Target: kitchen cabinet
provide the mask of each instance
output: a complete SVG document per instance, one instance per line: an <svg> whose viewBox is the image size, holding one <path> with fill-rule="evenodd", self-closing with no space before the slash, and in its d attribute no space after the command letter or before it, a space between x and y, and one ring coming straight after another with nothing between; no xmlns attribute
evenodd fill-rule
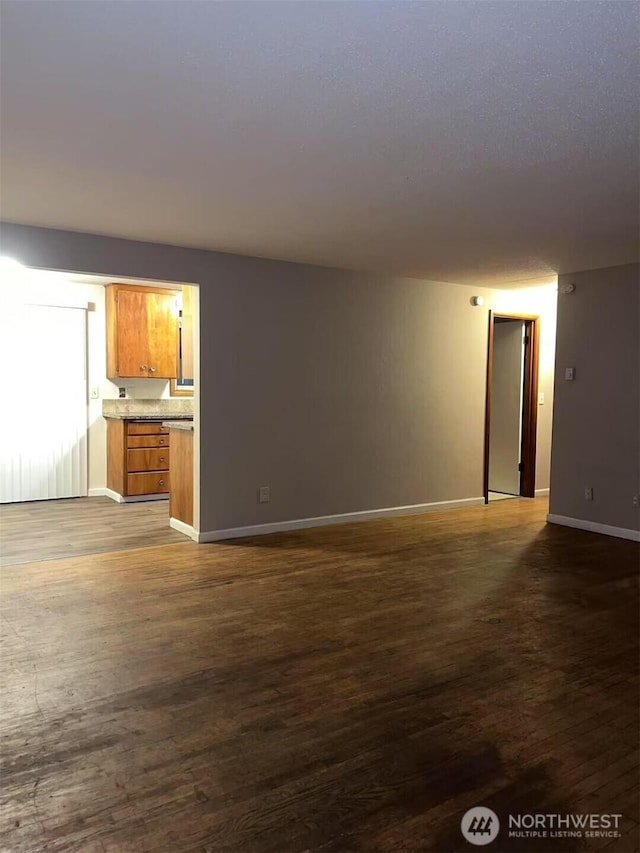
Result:
<svg viewBox="0 0 640 853"><path fill-rule="evenodd" d="M193 526L193 499L194 495L193 478L193 424L189 421L181 421L177 422L169 422L171 442L173 457L173 467L170 488L170 504L169 511L170 517L190 526Z"/></svg>
<svg viewBox="0 0 640 853"><path fill-rule="evenodd" d="M178 375L178 314L181 295L180 291L124 284L113 284L106 286L107 357L107 374L109 378L153 378L172 379Z"/></svg>
<svg viewBox="0 0 640 853"><path fill-rule="evenodd" d="M170 488L170 432L158 421L141 421L113 418L107 418L107 487L122 498L148 496L168 495Z"/></svg>

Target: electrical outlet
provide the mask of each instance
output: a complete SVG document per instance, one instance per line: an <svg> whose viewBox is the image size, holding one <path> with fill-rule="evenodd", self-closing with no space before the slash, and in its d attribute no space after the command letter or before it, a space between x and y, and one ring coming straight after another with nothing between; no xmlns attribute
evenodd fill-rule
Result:
<svg viewBox="0 0 640 853"><path fill-rule="evenodd" d="M259 503L265 503L270 501L270 486L259 486L258 499Z"/></svg>
<svg viewBox="0 0 640 853"><path fill-rule="evenodd" d="M632 504L635 508L640 507L640 495L634 495L632 499Z"/></svg>
<svg viewBox="0 0 640 853"><path fill-rule="evenodd" d="M566 381L573 381L575 378L575 368L573 367L565 367L564 377Z"/></svg>
<svg viewBox="0 0 640 853"><path fill-rule="evenodd" d="M591 487L585 487L584 492L584 497L586 501L593 501L593 488Z"/></svg>
<svg viewBox="0 0 640 853"><path fill-rule="evenodd" d="M118 388L119 394L119 398L123 399L126 398L126 388L124 387L120 387Z"/></svg>

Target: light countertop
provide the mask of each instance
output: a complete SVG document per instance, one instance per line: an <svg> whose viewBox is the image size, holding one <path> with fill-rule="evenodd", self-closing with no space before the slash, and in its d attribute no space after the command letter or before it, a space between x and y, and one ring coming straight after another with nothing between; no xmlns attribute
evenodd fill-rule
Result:
<svg viewBox="0 0 640 853"><path fill-rule="evenodd" d="M185 420L193 420L193 414L176 412L176 413L167 412L151 414L147 412L139 412L131 411L126 413L103 413L103 417L112 419L154 421L161 421L169 417L172 421Z"/></svg>
<svg viewBox="0 0 640 853"><path fill-rule="evenodd" d="M171 420L162 422L162 427L172 429L188 431L192 432L194 428L192 420L187 420L185 415L181 420Z"/></svg>
<svg viewBox="0 0 640 853"><path fill-rule="evenodd" d="M175 420L185 418L193 418L194 404L193 398L171 398L155 399L133 398L121 398L112 400L104 399L102 403L102 417L126 420Z"/></svg>

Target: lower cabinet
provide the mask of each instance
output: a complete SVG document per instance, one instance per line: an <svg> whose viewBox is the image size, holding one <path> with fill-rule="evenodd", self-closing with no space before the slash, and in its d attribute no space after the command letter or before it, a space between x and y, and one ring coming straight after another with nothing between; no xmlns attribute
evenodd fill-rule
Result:
<svg viewBox="0 0 640 853"><path fill-rule="evenodd" d="M161 426L161 421L142 421L107 418L107 487L123 497L137 497L148 495L168 494L170 489L170 443L169 430Z"/></svg>

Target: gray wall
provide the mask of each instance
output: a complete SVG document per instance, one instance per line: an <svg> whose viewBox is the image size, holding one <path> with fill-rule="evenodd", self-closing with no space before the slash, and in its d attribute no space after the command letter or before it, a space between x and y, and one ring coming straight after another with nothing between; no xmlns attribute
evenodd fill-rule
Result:
<svg viewBox="0 0 640 853"><path fill-rule="evenodd" d="M200 285L200 467L201 490L199 531L207 531L309 517L481 496L487 325L487 308L498 307L503 295L484 290L487 304L481 309L470 306L471 287L370 275L16 225L3 226L2 252L35 267L196 283ZM256 497L259 485L271 486L271 503L258 505ZM510 304L517 310L517 298L511 295ZM530 291L525 308L531 313Z"/></svg>
<svg viewBox="0 0 640 853"><path fill-rule="evenodd" d="M557 336L550 513L632 530L639 529L639 511L632 504L633 495L640 493L640 420L639 416L640 352L640 266L627 265L560 276L559 285L575 283L575 292L568 294L558 293ZM564 380L565 367L575 367L575 381ZM594 502L584 501L585 487L593 487Z"/></svg>

